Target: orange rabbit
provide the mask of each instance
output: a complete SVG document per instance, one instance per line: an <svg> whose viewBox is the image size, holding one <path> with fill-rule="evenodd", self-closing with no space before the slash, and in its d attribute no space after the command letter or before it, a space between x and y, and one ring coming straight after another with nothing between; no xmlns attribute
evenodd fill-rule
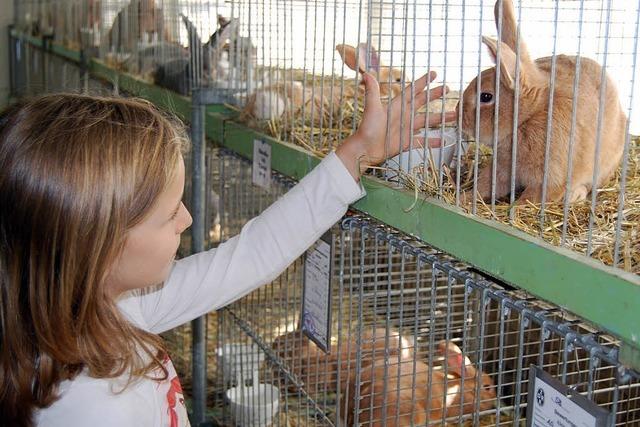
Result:
<svg viewBox="0 0 640 427"><path fill-rule="evenodd" d="M363 363L358 386L353 374L348 385L342 392L341 414L349 426L362 425L395 427L421 424L473 413L477 402L481 411L488 410L495 406L496 394L494 385L489 375L477 371L456 345L451 342L441 341L438 345L438 354L442 356L447 355L448 374L446 377L442 366L435 366L429 372L429 366L422 361L404 357L389 357L386 362L383 356ZM355 414L355 396L357 385L359 394L358 413ZM480 380L480 395L476 398L477 380ZM464 376L464 386L461 384Z"/></svg>
<svg viewBox="0 0 640 427"><path fill-rule="evenodd" d="M585 199L591 190L595 165L595 159L602 67L591 59L581 57L578 93L573 91L577 60L575 56L557 55L551 126L552 134L550 145L546 202L562 201L567 191L569 202ZM528 200L535 203L541 201L543 183L551 73L553 56L532 60L522 39L519 44L519 95L517 127L516 190L523 190L517 203ZM495 181L495 198L502 198L510 192L513 132L517 35L517 24L512 0L503 0L503 21L501 42L484 36L483 41L495 60L500 45L500 91L498 111L497 146L497 171ZM616 88L610 77L606 76L606 90L602 105L604 109L601 132L596 185L601 186L609 180L620 162L624 146L627 119L620 104ZM496 67L484 71L468 85L458 106L462 105L462 130L468 137L476 137L476 103L479 102L479 144L493 145L494 128ZM490 164L480 170L476 189L484 200L490 197L492 186L492 168ZM573 102L577 95L577 109L570 188L566 188ZM496 26L499 18L499 0L495 6ZM477 94L477 79L480 79L480 95Z"/></svg>
<svg viewBox="0 0 640 427"><path fill-rule="evenodd" d="M313 122L317 123L331 111L335 112L339 111L342 96L349 98L364 95L364 83L360 81L357 86L346 84L325 85L322 87L317 83L314 89L310 83L306 87L296 80L268 85L259 89L249 96L247 103L243 111L243 116L260 120L270 120L293 114L304 108L306 117L310 117L313 108ZM337 45L336 49L344 62L350 69L362 72L368 71L376 76L380 84L381 97L387 99L400 93L402 89L402 70L381 65L378 55L372 46L368 51L366 44L362 43L356 48L346 45ZM366 59L368 53L371 65L366 68Z"/></svg>
<svg viewBox="0 0 640 427"><path fill-rule="evenodd" d="M340 374L340 380L343 385L347 383L349 373L355 372L358 349L355 336L350 340L344 340L340 347L336 344L332 345L327 355L321 350L299 330L297 330L280 336L275 339L272 345L272 349L284 362L286 367L302 382L305 389L310 392L321 392L325 390L332 392L337 392L338 370ZM364 329L361 334L360 357L364 360L369 360L375 357L384 357L386 347L390 355L395 357L399 354L406 358L411 356L412 347L409 341L401 336L397 331L390 329L388 333L388 348L386 340L387 329L383 328ZM292 383L288 390L293 391L297 388Z"/></svg>

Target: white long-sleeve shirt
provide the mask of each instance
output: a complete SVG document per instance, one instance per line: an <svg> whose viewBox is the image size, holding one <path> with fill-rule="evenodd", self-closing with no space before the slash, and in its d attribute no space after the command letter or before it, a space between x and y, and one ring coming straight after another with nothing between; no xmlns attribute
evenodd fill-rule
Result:
<svg viewBox="0 0 640 427"><path fill-rule="evenodd" d="M348 205L364 195L364 191L355 181L337 156L333 153L327 157L297 185L257 217L248 222L238 235L214 249L176 261L167 281L161 286L128 293L122 296L117 304L134 325L154 333L161 333L228 304L274 279L346 213ZM37 426L143 427L160 426L179 427L188 425L181 387L171 361L166 358L165 365L169 373L167 380L159 381L141 378L122 391L127 378L111 379L95 379L83 372L71 381L65 381L60 384L60 399L48 408L36 412L35 418Z"/></svg>

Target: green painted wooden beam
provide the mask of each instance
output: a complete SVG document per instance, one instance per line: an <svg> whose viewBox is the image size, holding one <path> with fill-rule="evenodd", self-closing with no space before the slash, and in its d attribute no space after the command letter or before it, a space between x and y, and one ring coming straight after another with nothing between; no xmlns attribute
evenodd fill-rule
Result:
<svg viewBox="0 0 640 427"><path fill-rule="evenodd" d="M510 227L472 216L432 198L419 197L417 201L414 193L391 187L376 178L363 178L368 196L355 204L356 208L391 226L416 237L488 273L589 320L605 330L623 339L622 358L625 363L640 369L640 276L606 266L597 261L564 248L558 248ZM272 168L295 179L302 179L320 160L299 147L273 139L232 121L223 107L208 109L206 125L207 136L224 146L251 160L253 152L253 140L260 137L272 146ZM141 81L132 76L109 69L98 61L93 61L91 71L101 78L117 79L121 87L133 94L143 97L188 119L190 118L190 103L188 99Z"/></svg>
<svg viewBox="0 0 640 427"><path fill-rule="evenodd" d="M392 187L377 178L364 177L363 182L368 196L356 203L355 208L393 227L418 238L437 248L473 265L489 274L585 318L613 334L622 338L632 347L640 349L640 276L607 266L597 261L567 249L553 246L516 229L464 213L459 209L432 198L420 197L416 200L415 193ZM260 134L232 121L225 128L225 146L248 158L252 159L252 142L256 137L268 142L272 147L272 168L297 179L303 177L319 160L305 151Z"/></svg>
<svg viewBox="0 0 640 427"><path fill-rule="evenodd" d="M190 98L178 95L173 92L142 80L130 74L114 70L99 60L93 59L90 65L90 71L92 75L107 81L113 84L117 83L120 89L127 92L146 99L150 100L160 107L172 112L181 118L186 120L190 119L191 111L191 102Z"/></svg>
<svg viewBox="0 0 640 427"><path fill-rule="evenodd" d="M272 168L288 176L299 180L312 170L319 162L320 160L303 149L292 144L283 142L267 136L232 121L228 121L225 125L224 132L224 138L222 145L231 149L241 155L250 159L253 157L253 140L260 139L269 142L271 146Z"/></svg>

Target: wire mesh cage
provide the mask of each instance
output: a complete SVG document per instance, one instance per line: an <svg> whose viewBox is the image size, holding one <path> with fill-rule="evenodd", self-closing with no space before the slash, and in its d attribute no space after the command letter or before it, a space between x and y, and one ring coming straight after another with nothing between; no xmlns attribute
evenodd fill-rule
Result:
<svg viewBox="0 0 640 427"><path fill-rule="evenodd" d="M639 68L637 62L640 5L622 0L499 0L495 2L400 0L355 1L245 0L222 2L211 0L61 0L20 2L16 14L20 28L50 36L69 47L79 47L98 56L106 64L187 96L196 87L212 88L220 101L237 108L240 120L271 135L299 145L322 156L353 131L362 114L364 90L358 71L368 70L379 78L384 96L413 96L401 88L430 69L439 73L431 88L445 83L451 90L440 99L434 92L423 123L409 124L432 138L422 147L413 139L409 150L390 160L378 174L381 178L440 199L481 217L496 220L624 270L639 273L638 209L640 116L637 110ZM457 119L450 122L446 112L457 111Z"/></svg>
<svg viewBox="0 0 640 427"><path fill-rule="evenodd" d="M446 83L452 91L429 102L423 128L438 140L421 148L416 143L382 168L378 177L442 199L474 214L502 222L637 274L640 263L638 158L637 57L640 5L616 0L516 1L273 1L60 1L19 2L16 25L25 31L94 55L103 63L184 95L206 86L239 111L239 120L322 156L354 130L362 114L364 93L358 69L377 73L385 96L412 96L401 88L428 69L439 71L431 87ZM332 231L335 260L331 294L333 321L328 355L301 333L303 263L300 259L273 283L208 318L206 359L209 408L221 424L332 425L523 425L534 402L529 393L536 366L607 413L606 425L640 425L637 373L624 367L618 357L620 342L586 320L490 277L426 244L363 216L353 215ZM269 193L252 186L249 164L231 154L206 150L205 228L209 246L239 232L244 225L290 187L290 180L275 174ZM18 95L57 90L113 91L112 87L89 78L85 70L12 37L12 86ZM186 376L193 362L185 350L192 346L189 327L170 336L182 358L175 364ZM545 87L540 98L529 99L532 80ZM445 112L458 108L457 122L447 123ZM538 165L531 182L523 178L529 166ZM532 127L530 106L542 106ZM541 137L531 149L529 133ZM526 59L546 57L533 64Z"/></svg>
<svg viewBox="0 0 640 427"><path fill-rule="evenodd" d="M351 215L332 231L334 238L334 273L331 286L331 340L327 354L301 330L303 295L303 259L297 261L273 283L260 289L218 313L215 354L217 372L214 389L214 415L222 425L253 425L266 419L274 425L524 425L531 400L528 387L535 376L530 366L536 366L607 412L606 425L635 425L640 423L639 380L637 373L624 367L618 360L619 341L583 319L491 278L432 247L363 216ZM272 196L251 185L250 164L234 155L222 153L223 178L230 191L222 195L222 229L235 234L243 222L257 213L256 206L267 206ZM275 177L275 196L291 185Z"/></svg>
<svg viewBox="0 0 640 427"><path fill-rule="evenodd" d="M412 142L410 149L388 162L379 176L461 207L474 214L509 224L556 245L564 246L632 272L638 272L637 178L639 122L634 102L638 94L636 61L640 7L633 2L611 1L503 1L492 2L466 1L281 2L274 6L265 0L252 7L277 10L262 16L270 37L255 40L259 47L258 66L269 64L269 69L284 69L284 83L259 87L242 106L243 119L274 136L293 142L321 156L352 131L361 116L363 88L354 69L368 70L378 76L384 94L398 95L404 85L431 69L440 75L431 87L444 83L452 90L441 99L430 100L422 132L437 138L425 147ZM446 122L445 111L458 111L457 121ZM491 72L498 61L507 74ZM355 58L347 55L347 46L352 46ZM480 36L498 37L500 44Z"/></svg>
<svg viewBox="0 0 640 427"><path fill-rule="evenodd" d="M113 86L109 83L90 77L86 69L80 65L54 54L48 49L36 48L22 38L11 35L9 39L10 50L10 83L12 96L16 98L32 96L45 93L58 92L92 93L98 95L107 95L113 93Z"/></svg>

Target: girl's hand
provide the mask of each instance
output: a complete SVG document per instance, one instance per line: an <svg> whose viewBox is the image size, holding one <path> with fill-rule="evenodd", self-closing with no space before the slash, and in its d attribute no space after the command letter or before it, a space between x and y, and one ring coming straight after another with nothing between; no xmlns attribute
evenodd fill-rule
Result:
<svg viewBox="0 0 640 427"><path fill-rule="evenodd" d="M436 72L430 72L413 83L413 111L411 103L411 84L405 88L404 100L402 94L395 97L388 106L383 106L380 100L380 92L378 82L371 74L365 73L363 77L366 89L364 115L357 131L349 137L337 148L336 152L355 179L359 181L359 176L371 166L379 164L388 158L394 156L410 147L411 139L414 139L414 147L424 145L424 138L413 136L415 132L421 128L439 125L442 120L441 114L429 114L427 123L427 113L414 113L427 103L427 93L430 101L440 98L448 92L448 88L441 86L432 89L428 92L424 91L428 83L434 80L436 76ZM446 112L444 116L445 122L450 122L456 119L456 112ZM431 146L439 146L441 140L437 138L428 140ZM387 133L387 120L390 127ZM413 115L413 127L411 121Z"/></svg>

